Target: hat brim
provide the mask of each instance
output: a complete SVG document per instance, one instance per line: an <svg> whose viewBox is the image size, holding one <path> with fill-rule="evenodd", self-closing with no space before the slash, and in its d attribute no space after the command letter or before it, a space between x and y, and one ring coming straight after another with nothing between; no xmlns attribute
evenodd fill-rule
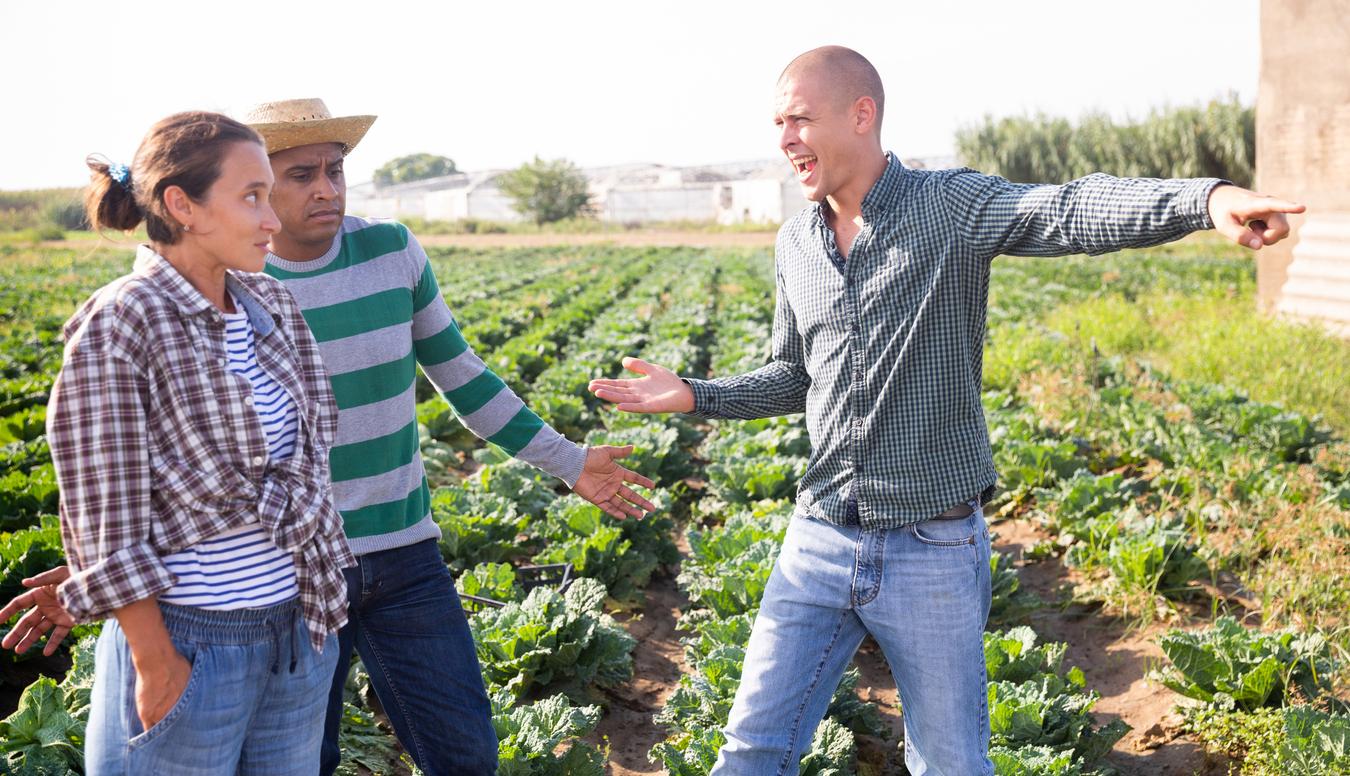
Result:
<svg viewBox="0 0 1350 776"><path fill-rule="evenodd" d="M351 152L364 136L377 117L372 115L364 115L288 122L269 122L249 124L263 138L269 155L300 146L327 143L340 143L344 148L344 155Z"/></svg>

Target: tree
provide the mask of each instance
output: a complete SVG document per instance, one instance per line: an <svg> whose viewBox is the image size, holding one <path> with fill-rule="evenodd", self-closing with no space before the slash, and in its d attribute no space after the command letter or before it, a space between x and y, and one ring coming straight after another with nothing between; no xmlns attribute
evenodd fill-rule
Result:
<svg viewBox="0 0 1350 776"><path fill-rule="evenodd" d="M585 211L590 201L587 180L575 165L564 159L546 161L537 156L531 161L499 177L500 190L513 200L515 209L524 216L531 218L539 225L577 216Z"/></svg>
<svg viewBox="0 0 1350 776"><path fill-rule="evenodd" d="M375 171L373 178L377 185L385 186L448 175L458 172L455 162L450 158L427 153L417 153L399 157L388 162Z"/></svg>

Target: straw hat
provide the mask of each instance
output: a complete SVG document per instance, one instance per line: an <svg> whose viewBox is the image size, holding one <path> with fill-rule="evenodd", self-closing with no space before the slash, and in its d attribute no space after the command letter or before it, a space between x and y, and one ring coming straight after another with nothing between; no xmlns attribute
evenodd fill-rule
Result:
<svg viewBox="0 0 1350 776"><path fill-rule="evenodd" d="M373 115L333 117L323 101L317 98L308 98L260 103L248 112L244 121L263 137L269 154L304 145L335 142L343 145L345 154L350 153L364 136L377 117Z"/></svg>

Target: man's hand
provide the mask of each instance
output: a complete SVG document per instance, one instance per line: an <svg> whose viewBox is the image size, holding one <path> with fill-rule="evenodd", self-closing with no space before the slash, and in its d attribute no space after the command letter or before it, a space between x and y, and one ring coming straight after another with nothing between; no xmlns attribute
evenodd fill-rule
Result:
<svg viewBox="0 0 1350 776"><path fill-rule="evenodd" d="M1304 212L1305 207L1300 204L1254 192L1232 185L1220 185L1211 191L1208 201L1208 211L1216 230L1238 244L1253 250L1258 250L1264 245L1273 245L1288 236L1290 230L1286 214Z"/></svg>
<svg viewBox="0 0 1350 776"><path fill-rule="evenodd" d="M626 483L637 484L649 489L655 487L655 482L620 465L616 461L631 454L634 448L630 445L625 447L599 446L588 448L584 469L572 491L594 504L613 517L623 519L627 516L642 518L644 510L651 512L656 510L656 506L631 489Z"/></svg>
<svg viewBox="0 0 1350 776"><path fill-rule="evenodd" d="M63 565L22 581L23 585L31 589L8 602L0 611L0 623L4 622L22 609L32 607L0 642L0 646L22 655L45 634L50 633L43 651L44 655L51 656L76 623L58 601L56 591L59 585L71 576L68 566Z"/></svg>
<svg viewBox="0 0 1350 776"><path fill-rule="evenodd" d="M627 412L648 413L690 412L694 409L694 397L689 385L673 372L663 367L632 357L625 357L621 364L630 371L643 376L635 379L599 379L590 381L589 390L600 399L618 404L616 409Z"/></svg>

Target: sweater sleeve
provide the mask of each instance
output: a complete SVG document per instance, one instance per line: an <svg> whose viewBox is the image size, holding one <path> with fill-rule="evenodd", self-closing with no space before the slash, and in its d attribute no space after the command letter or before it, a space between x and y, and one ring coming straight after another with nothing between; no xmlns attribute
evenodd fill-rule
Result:
<svg viewBox="0 0 1350 776"><path fill-rule="evenodd" d="M574 487L583 469L586 451L549 426L520 399L482 360L468 345L441 294L429 261L414 237L410 233L408 249L420 262L422 268L414 290L413 334L415 357L430 381L450 404L459 418L471 432Z"/></svg>

